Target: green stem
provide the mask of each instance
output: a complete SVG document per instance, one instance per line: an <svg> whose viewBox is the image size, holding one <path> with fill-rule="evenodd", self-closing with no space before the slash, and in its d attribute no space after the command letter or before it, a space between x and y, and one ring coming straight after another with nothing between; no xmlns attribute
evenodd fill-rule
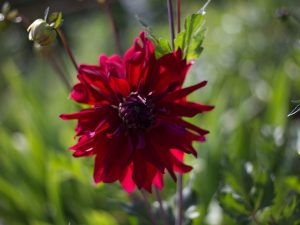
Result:
<svg viewBox="0 0 300 225"><path fill-rule="evenodd" d="M183 219L183 192L182 194L183 188L183 175L181 174L178 175L177 185L176 202L177 211L176 212L176 221L175 225L182 225Z"/></svg>
<svg viewBox="0 0 300 225"><path fill-rule="evenodd" d="M45 56L48 60L50 64L56 72L63 83L67 90L71 90L72 88L72 86L69 81L67 77L67 76L64 71L60 66L58 62L57 63L56 58L50 50L51 51L50 49L48 53L47 51L45 54Z"/></svg>
<svg viewBox="0 0 300 225"><path fill-rule="evenodd" d="M180 33L181 31L181 0L177 0L177 32Z"/></svg>
<svg viewBox="0 0 300 225"><path fill-rule="evenodd" d="M169 25L171 37L171 42L172 50L174 50L174 43L175 35L174 22L174 18L173 9L172 0L167 0L168 16Z"/></svg>
<svg viewBox="0 0 300 225"><path fill-rule="evenodd" d="M159 204L160 212L161 215L164 221L164 223L165 225L169 225L168 221L167 212L166 212L164 207L163 204L162 198L160 194L160 192L157 187L154 187L155 193L156 198Z"/></svg>
<svg viewBox="0 0 300 225"><path fill-rule="evenodd" d="M151 220L152 224L154 225L158 225L158 224L152 211L151 206L147 198L146 194L142 188L140 191L143 201L145 207L150 220Z"/></svg>

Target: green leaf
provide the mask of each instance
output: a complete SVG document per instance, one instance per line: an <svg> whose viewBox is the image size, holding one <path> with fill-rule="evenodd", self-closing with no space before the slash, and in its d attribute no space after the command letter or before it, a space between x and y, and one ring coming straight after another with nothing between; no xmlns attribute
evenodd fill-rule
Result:
<svg viewBox="0 0 300 225"><path fill-rule="evenodd" d="M53 27L55 29L61 26L63 21L62 14L62 12L53 12L50 16L49 15L48 22L52 28Z"/></svg>
<svg viewBox="0 0 300 225"><path fill-rule="evenodd" d="M141 25L144 29L146 33L147 38L153 43L155 51L155 55L156 59L158 59L164 55L167 54L171 53L172 51L169 43L168 40L167 40L163 38L158 38L154 35L152 30L149 25L145 22L138 16L136 14L136 18L137 20Z"/></svg>
<svg viewBox="0 0 300 225"><path fill-rule="evenodd" d="M204 22L204 14L199 12L191 15L186 18L185 23L185 30L184 30L178 34L178 35L175 39L175 49L181 49L183 52L183 57L187 59L188 61L193 60L199 57L203 49L202 45L203 43L205 33L205 29L203 28Z"/></svg>
<svg viewBox="0 0 300 225"><path fill-rule="evenodd" d="M219 193L218 198L220 205L226 213L237 220L241 222L243 221L247 221L250 214L250 212L248 209L246 202L238 195L237 194L228 192L229 193L224 192L220 192L222 193Z"/></svg>
<svg viewBox="0 0 300 225"><path fill-rule="evenodd" d="M168 41L167 40L163 38L159 38L157 41L157 38L154 42L154 40L150 38L152 41L155 47L155 57L158 59L162 57L163 55L171 53L171 48Z"/></svg>

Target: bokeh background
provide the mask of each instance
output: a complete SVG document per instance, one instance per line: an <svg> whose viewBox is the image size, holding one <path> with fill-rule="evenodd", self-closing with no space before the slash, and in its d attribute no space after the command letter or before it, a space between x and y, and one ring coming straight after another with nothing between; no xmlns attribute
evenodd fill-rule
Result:
<svg viewBox="0 0 300 225"><path fill-rule="evenodd" d="M196 118L192 121L211 131L205 144L196 145L199 154L198 158L186 157L187 162L193 165L194 171L185 177L185 199L187 224L200 225L280 224L293 225L300 224L300 130L299 115L287 116L296 105L292 100L300 99L300 2L296 0L231 0L213 0L207 9L206 20L207 30L203 53L188 76L187 85L203 80L209 80L207 87L192 95L191 99L217 106L214 111ZM74 159L67 147L75 143L73 129L76 123L59 120L59 114L76 111L80 107L68 99L69 93L41 51L33 47L33 43L28 40L26 29L20 24L11 24L0 21L0 201L0 225L97 225L150 225L141 206L138 193L129 196L121 189L119 184L94 185L92 178L93 158ZM11 6L32 21L43 16L46 7L50 6L51 11L61 11L65 14L63 28L78 62L88 64L96 64L100 54L114 54L116 50L111 26L105 9L95 0L10 0ZM166 2L161 0L111 0L111 7L118 27L124 51L129 47L142 28L134 15L139 15L158 36L169 38ZM70 80L76 83L76 73L58 40L53 46L55 58L65 66ZM174 206L175 185L168 175L166 185L162 193L171 213ZM200 9L205 2L198 0L182 1L183 17Z"/></svg>

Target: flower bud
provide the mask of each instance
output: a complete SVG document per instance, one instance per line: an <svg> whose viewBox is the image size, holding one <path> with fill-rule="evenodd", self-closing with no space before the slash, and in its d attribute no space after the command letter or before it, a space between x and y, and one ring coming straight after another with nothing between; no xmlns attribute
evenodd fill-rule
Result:
<svg viewBox="0 0 300 225"><path fill-rule="evenodd" d="M37 19L29 26L27 30L29 33L29 40L31 40L41 45L42 46L46 46L52 43L55 39L57 34L56 33L55 29L46 22L45 20L41 19Z"/></svg>

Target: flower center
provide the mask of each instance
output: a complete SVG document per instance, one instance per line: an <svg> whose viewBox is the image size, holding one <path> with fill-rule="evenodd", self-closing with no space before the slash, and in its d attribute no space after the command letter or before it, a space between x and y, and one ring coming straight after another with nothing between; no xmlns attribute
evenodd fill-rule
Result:
<svg viewBox="0 0 300 225"><path fill-rule="evenodd" d="M140 95L136 92L132 92L122 103L119 104L119 115L128 128L138 129L139 128L145 129L150 127L153 123L154 122L153 103Z"/></svg>

